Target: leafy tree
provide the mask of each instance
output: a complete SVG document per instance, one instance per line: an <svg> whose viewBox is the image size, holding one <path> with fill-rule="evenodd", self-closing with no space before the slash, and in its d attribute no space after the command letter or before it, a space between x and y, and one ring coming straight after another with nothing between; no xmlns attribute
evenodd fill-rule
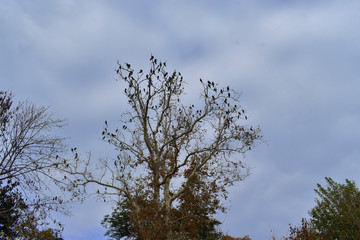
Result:
<svg viewBox="0 0 360 240"><path fill-rule="evenodd" d="M112 130L106 120L102 138L117 150L117 158L102 161L104 171L97 176L89 166L91 158L83 161L75 152L76 165L70 165L67 171L77 177L72 179L74 186L85 186L90 183L95 183L105 188L99 190L99 194L119 196L120 202L128 202L129 216L136 236L142 239L174 239L177 235L177 229L186 229L187 234L192 234L188 221L179 221L175 209L185 209L184 201L195 178L200 182L194 189L194 200L207 199L214 204L208 215L209 219L213 211L219 210L220 205L217 201L227 197L227 187L246 178L248 170L241 159L245 153L253 147L257 140L261 139L260 130L243 124L247 117L239 101L239 94L228 87L222 88L213 82L200 80L202 88L199 101L189 105L183 104L184 84L182 74L175 71L171 73L166 71L166 63L150 57L151 67L147 74L142 70L136 71L127 63L123 65L119 63L116 72L126 86L124 90L130 109L122 115L120 128ZM204 213L197 217L189 203L186 207L189 211L182 211L180 216L199 224L204 221ZM197 211L203 211L199 202Z"/></svg>
<svg viewBox="0 0 360 240"><path fill-rule="evenodd" d="M216 230L216 226L222 223L212 217L218 210L225 211L225 210L220 203L220 198L216 195L219 191L216 185L208 186L202 179L202 174L205 172L200 172L190 179L188 187L180 197L178 206L174 207L173 218L177 223L174 227L175 232L182 235L188 239L206 239L211 240L216 239L220 239L222 233Z"/></svg>
<svg viewBox="0 0 360 240"><path fill-rule="evenodd" d="M360 192L355 183L355 182L346 179L346 183L342 184L336 183L333 179L326 177L327 186L323 187L319 183L315 192L320 196L316 200L317 205L310 211L311 221L315 229L321 233L326 234L331 239L360 239Z"/></svg>
<svg viewBox="0 0 360 240"><path fill-rule="evenodd" d="M6 185L2 186L0 181L0 235L1 239L33 239L60 240L62 239L59 230L48 228L43 229L43 224L41 221L43 217L36 214L37 210L37 206L30 206L26 204L20 192L15 188L19 185L18 183L9 181Z"/></svg>
<svg viewBox="0 0 360 240"><path fill-rule="evenodd" d="M175 222L173 231L176 235L176 239L201 239L216 240L221 238L222 234L215 227L221 223L211 216L217 211L215 210L221 208L219 200L215 197L211 197L206 194L201 194L201 187L205 187L203 182L200 181L194 177L189 187L180 198L179 203L176 207L172 209L172 215ZM130 237L135 235L134 228L130 220L131 209L128 204L121 203L111 215L106 215L102 223L104 227L108 229L105 235L118 240L123 238L121 237Z"/></svg>
<svg viewBox="0 0 360 240"><path fill-rule="evenodd" d="M0 235L5 236L11 237L17 235L16 228L16 224L21 216L23 209L26 209L27 207L20 195L11 191L15 188L17 184L9 182L6 186L0 188L0 197L1 195L0 202Z"/></svg>
<svg viewBox="0 0 360 240"><path fill-rule="evenodd" d="M107 231L105 235L110 237L113 239L119 240L123 238L124 237L130 237L134 235L134 232L133 227L130 221L129 212L129 210L127 206L126 208L126 204L119 204L117 208L113 211L111 215L106 215L102 221L102 225L106 228L107 228ZM139 238L135 238L133 239L137 239Z"/></svg>
<svg viewBox="0 0 360 240"><path fill-rule="evenodd" d="M291 226L290 224L290 231L289 236L285 237L284 236L284 240L328 240L330 239L327 235L316 230L316 229L313 224L306 219L302 218L300 226Z"/></svg>

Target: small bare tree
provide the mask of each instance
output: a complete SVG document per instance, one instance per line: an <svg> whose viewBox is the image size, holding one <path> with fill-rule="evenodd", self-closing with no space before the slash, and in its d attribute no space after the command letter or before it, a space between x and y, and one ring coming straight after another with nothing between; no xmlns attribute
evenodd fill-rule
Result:
<svg viewBox="0 0 360 240"><path fill-rule="evenodd" d="M118 153L112 161L103 161L103 171L98 178L89 171L90 158L85 161L81 161L76 154L77 164L69 167L68 171L78 177L74 181L74 186L85 186L89 183L97 183L105 188L100 194L118 196L120 201L128 203L132 210L130 218L137 236L142 239L174 239L178 221L191 215L192 222L196 225L196 219L190 208L179 216L172 211L182 200L189 189L193 192L195 200L208 198L207 203L213 203L218 209L220 198L227 196L226 188L236 182L244 179L248 174L248 169L242 161L244 153L252 148L261 137L259 133L260 129L244 125L243 121L247 119L245 111L240 105L238 93L228 87L221 88L213 82L200 80L202 88L199 101L188 106L183 103L184 83L180 72L169 73L165 69L167 64L150 56L151 68L147 74L142 70L136 71L127 63L123 65L119 63L116 72L120 77L120 81L126 84L124 91L131 109L122 115L120 128L111 130L106 120L102 139L114 146Z"/></svg>

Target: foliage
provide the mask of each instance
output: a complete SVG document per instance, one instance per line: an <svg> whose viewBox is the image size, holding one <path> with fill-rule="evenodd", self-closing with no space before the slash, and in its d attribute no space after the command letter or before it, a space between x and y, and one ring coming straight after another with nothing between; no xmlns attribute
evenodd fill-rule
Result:
<svg viewBox="0 0 360 240"><path fill-rule="evenodd" d="M17 234L15 227L21 215L23 210L27 208L27 207L20 195L11 191L15 188L17 184L9 182L6 186L0 188L0 233L5 236L10 236L8 237L16 236Z"/></svg>
<svg viewBox="0 0 360 240"><path fill-rule="evenodd" d="M222 237L221 240L251 240L251 238L247 235L243 237L239 238L235 238L228 235L226 235Z"/></svg>
<svg viewBox="0 0 360 240"><path fill-rule="evenodd" d="M313 225L313 224L304 218L302 218L300 226L294 226L294 227L290 225L290 231L289 236L285 237L284 236L284 240L326 240L330 239L324 234L318 232Z"/></svg>
<svg viewBox="0 0 360 240"><path fill-rule="evenodd" d="M152 55L150 59L151 67L147 74L142 70L136 71L127 63L119 66L116 71L122 82L126 84L125 92L130 109L122 115L120 128L112 130L106 120L102 139L112 145L117 152L116 158L102 162L103 172L97 174L90 171L90 159L84 160L75 152L76 165L69 165L68 172L75 176L71 180L75 187L95 183L105 188L98 191L104 196L118 196L119 200L129 204L129 217L136 236L146 240L151 239L173 239L177 234L177 229L186 229L187 234L202 234L197 230L192 230L187 221L179 221L176 209L182 210L186 207L189 211L181 211L180 216L195 222L206 222L206 214L195 215L190 203L187 206L184 202L194 179L200 183L194 185L194 196L188 196L198 202L196 211L209 211L207 216L210 220L211 214L221 208L220 199L228 197L226 188L247 177L248 170L241 159L245 153L253 147L257 140L261 139L260 130L243 124L247 117L239 101L239 94L228 87L221 88L213 82L200 80L202 91L197 107L193 104L187 105L183 103L184 85L182 74L175 71L171 73L166 71L166 62L158 61ZM201 209L200 199L208 198L207 202L214 204L208 209Z"/></svg>
<svg viewBox="0 0 360 240"><path fill-rule="evenodd" d="M327 186L325 188L319 184L315 190L319 197L316 201L317 204L309 213L311 217L311 221L315 229L321 233L328 235L330 239L360 239L360 192L355 183L355 182L347 180L345 184L336 183L333 179L326 177Z"/></svg>
<svg viewBox="0 0 360 240"><path fill-rule="evenodd" d="M173 229L176 233L181 233L189 239L218 239L223 235L218 231L216 230L216 226L220 224L220 222L212 217L218 210L225 211L225 210L221 205L217 194L219 190L215 184L211 186L206 185L202 179L202 172L200 172L191 178L188 187L180 197L178 206L175 207L173 213L173 218L176 223Z"/></svg>
<svg viewBox="0 0 360 240"><path fill-rule="evenodd" d="M36 206L30 206L26 204L20 192L15 188L20 184L9 181L6 185L2 186L0 181L0 235L1 239L32 239L61 240L60 231L55 229L48 228L43 230L42 216L36 214L37 211Z"/></svg>
<svg viewBox="0 0 360 240"><path fill-rule="evenodd" d="M129 210L126 206L126 204L119 204L119 206L113 211L111 215L106 215L102 221L102 225L106 228L107 228L107 231L105 235L111 237L112 239L119 240L123 238L124 237L129 237L133 236L134 232L129 216ZM133 239L137 239L139 238L135 238Z"/></svg>
<svg viewBox="0 0 360 240"><path fill-rule="evenodd" d="M219 202L216 198L208 196L207 194L201 194L202 190L200 188L205 186L199 186L203 183L197 179L193 179L188 189L184 193L179 200L180 204L173 208L171 214L174 221L173 229L176 239L202 239L204 240L221 239L222 233L216 230L216 226L221 223L211 216L216 212L216 209L220 208ZM132 237L135 239L140 239L135 236L134 226L130 222L131 209L128 204L119 204L119 205L111 215L106 215L102 223L104 227L108 229L105 235L118 240L124 237ZM143 231L142 229L137 232ZM147 218L149 216L143 216Z"/></svg>

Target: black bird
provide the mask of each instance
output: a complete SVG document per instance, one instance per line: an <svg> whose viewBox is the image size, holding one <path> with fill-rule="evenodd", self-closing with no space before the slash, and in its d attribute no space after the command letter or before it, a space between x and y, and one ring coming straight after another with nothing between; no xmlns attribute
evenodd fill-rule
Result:
<svg viewBox="0 0 360 240"><path fill-rule="evenodd" d="M128 63L126 63L127 68L130 68L132 66Z"/></svg>
<svg viewBox="0 0 360 240"><path fill-rule="evenodd" d="M227 88L227 91L229 91L229 85Z"/></svg>
<svg viewBox="0 0 360 240"><path fill-rule="evenodd" d="M200 77L200 82L203 83L202 79Z"/></svg>

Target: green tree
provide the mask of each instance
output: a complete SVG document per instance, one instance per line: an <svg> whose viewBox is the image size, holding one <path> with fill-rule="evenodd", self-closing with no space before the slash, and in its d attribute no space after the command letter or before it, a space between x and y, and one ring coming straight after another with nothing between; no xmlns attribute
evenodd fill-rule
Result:
<svg viewBox="0 0 360 240"><path fill-rule="evenodd" d="M289 236L284 237L284 240L330 240L330 239L326 234L322 233L320 233L310 221L304 218L302 218L300 226L291 226L290 224L290 231Z"/></svg>
<svg viewBox="0 0 360 240"><path fill-rule="evenodd" d="M360 191L354 182L346 179L346 183L342 184L336 183L333 179L326 177L327 186L323 187L319 183L315 192L320 196L316 200L317 205L310 211L311 221L315 229L321 233L326 234L331 239L355 239L360 239Z"/></svg>
<svg viewBox="0 0 360 240"><path fill-rule="evenodd" d="M85 186L89 183L94 183L104 187L98 193L109 196L117 195L121 202L129 203L129 217L136 236L144 240L153 239L174 239L177 234L176 229L188 229L186 221L178 221L178 216L174 212L188 191L194 178L199 178L201 190L194 199L204 199L209 196L209 201L216 201L227 197L227 187L246 178L248 170L242 160L245 153L252 148L261 137L259 134L260 130L244 124L247 117L244 110L241 106L238 93L228 87L221 87L213 82L200 80L201 91L199 101L193 104L184 104L184 83L182 74L175 71L171 73L166 71L166 63L158 60L151 56L150 61L150 70L146 73L142 70L136 71L127 63L119 65L116 71L125 87L124 92L129 104L129 111L123 113L120 127L112 130L109 124L105 120L105 127L103 133L103 139L114 147L118 155L113 159L103 162L103 172L98 175L92 172L89 166L91 158L85 161L80 159L76 153L77 164L69 166L68 172L77 177L73 179L74 186ZM189 207L189 212L182 212L182 217L190 219L195 222L201 222ZM184 222L185 226L178 225Z"/></svg>
<svg viewBox="0 0 360 240"><path fill-rule="evenodd" d="M17 187L19 183L9 181L6 185L2 186L0 181L0 235L1 239L20 239L29 240L33 239L48 240L62 240L61 235L59 230L55 229L47 228L43 226L42 217L37 214L37 206L31 206L27 205Z"/></svg>
<svg viewBox="0 0 360 240"><path fill-rule="evenodd" d="M123 203L118 205L116 209L110 214L112 215L106 215L103 220L102 224L107 230L105 234L107 236L111 237L112 239L119 240L123 238L123 237L127 237L129 238L133 236L134 236L134 232L133 227L130 221L129 212L130 211L126 204ZM137 239L139 238L133 237L133 239Z"/></svg>

